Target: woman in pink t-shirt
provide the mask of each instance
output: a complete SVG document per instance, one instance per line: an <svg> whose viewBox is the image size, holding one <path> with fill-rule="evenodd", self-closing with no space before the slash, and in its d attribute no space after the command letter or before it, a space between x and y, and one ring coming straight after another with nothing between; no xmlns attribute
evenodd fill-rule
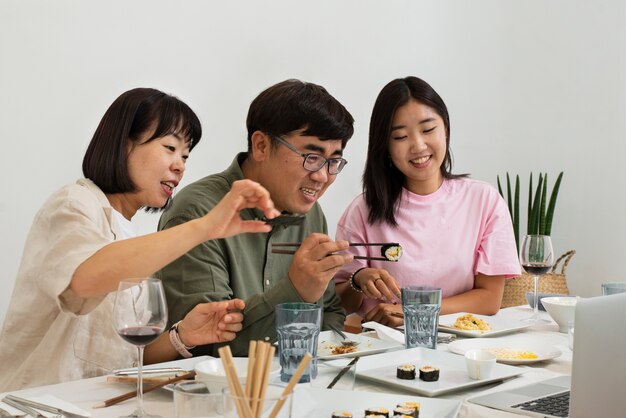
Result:
<svg viewBox="0 0 626 418"><path fill-rule="evenodd" d="M337 290L347 311L359 313L363 318L389 325L400 325L403 321L391 312L402 312L399 302L400 287L412 285L438 286L444 290L441 313L468 312L494 315L499 309L506 278L519 276L520 270L510 216L506 205L495 189L486 183L451 173L452 162L449 144L450 123L445 103L430 85L415 76L391 81L381 91L375 103L371 118L367 161L363 179L364 193L356 197L343 214L337 226L337 239L353 242L396 242L403 246L403 254L398 263L356 260L346 265L335 277ZM380 247L350 247L355 255L380 256Z"/></svg>

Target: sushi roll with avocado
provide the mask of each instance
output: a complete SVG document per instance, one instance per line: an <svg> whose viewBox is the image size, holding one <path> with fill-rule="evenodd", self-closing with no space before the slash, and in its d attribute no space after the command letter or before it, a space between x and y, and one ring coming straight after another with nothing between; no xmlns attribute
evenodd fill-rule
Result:
<svg viewBox="0 0 626 418"><path fill-rule="evenodd" d="M431 382L440 380L439 379L440 371L441 370L437 368L432 366L424 366L419 369L419 378L424 381Z"/></svg>
<svg viewBox="0 0 626 418"><path fill-rule="evenodd" d="M347 411L336 411L332 413L331 418L352 418L353 416L353 414L351 412Z"/></svg>
<svg viewBox="0 0 626 418"><path fill-rule="evenodd" d="M383 245L381 248L381 256L390 261L398 261L402 255L402 248L399 244L395 243L393 244Z"/></svg>
<svg viewBox="0 0 626 418"><path fill-rule="evenodd" d="M369 415L374 416L379 417L377 416L385 417L389 418L389 410L385 408L381 407L371 407L366 409L365 410L365 415L366 417L371 416Z"/></svg>
<svg viewBox="0 0 626 418"><path fill-rule="evenodd" d="M410 364L404 364L397 367L397 378L405 380L414 380L416 377L416 368L414 365Z"/></svg>

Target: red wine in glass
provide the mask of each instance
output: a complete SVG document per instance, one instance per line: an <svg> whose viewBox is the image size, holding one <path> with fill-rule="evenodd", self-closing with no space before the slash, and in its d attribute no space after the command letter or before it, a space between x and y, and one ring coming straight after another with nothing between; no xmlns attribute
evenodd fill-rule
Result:
<svg viewBox="0 0 626 418"><path fill-rule="evenodd" d="M529 274L533 275L534 276L539 276L548 273L552 266L547 264L541 263L530 263L526 264L521 265L525 271Z"/></svg>
<svg viewBox="0 0 626 418"><path fill-rule="evenodd" d="M139 326L135 327L131 327L119 329L117 332L124 340L134 345L139 346L145 346L156 340L160 335L163 331L160 327L148 326L145 327Z"/></svg>

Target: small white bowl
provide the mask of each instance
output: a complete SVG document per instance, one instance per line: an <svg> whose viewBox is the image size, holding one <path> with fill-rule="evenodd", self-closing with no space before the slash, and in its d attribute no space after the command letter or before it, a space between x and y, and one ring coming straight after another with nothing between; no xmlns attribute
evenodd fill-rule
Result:
<svg viewBox="0 0 626 418"><path fill-rule="evenodd" d="M219 392L223 387L228 387L228 383L221 359L219 358L213 358L195 364L196 380L203 382L207 385L211 393ZM243 385L245 385L247 374L248 357L234 357L233 362L238 377ZM274 375L279 372L280 366L277 361L273 361L270 370L270 376Z"/></svg>
<svg viewBox="0 0 626 418"><path fill-rule="evenodd" d="M497 359L496 355L489 351L484 349L470 349L465 354L467 372L470 378L476 380L485 379L489 377Z"/></svg>
<svg viewBox="0 0 626 418"><path fill-rule="evenodd" d="M577 297L548 297L540 299L543 305L552 318L559 326L559 331L563 333L568 333L568 322L574 320L575 310L575 306L579 298Z"/></svg>

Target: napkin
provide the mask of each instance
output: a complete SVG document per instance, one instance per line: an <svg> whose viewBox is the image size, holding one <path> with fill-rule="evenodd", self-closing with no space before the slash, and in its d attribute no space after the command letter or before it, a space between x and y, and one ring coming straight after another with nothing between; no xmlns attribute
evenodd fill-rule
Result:
<svg viewBox="0 0 626 418"><path fill-rule="evenodd" d="M20 394L14 394L17 396L30 400L65 410L69 412L76 413L85 416L91 416L91 413L84 410L71 403L68 402L49 394L45 394L36 396L24 396ZM0 402L0 407L14 416L28 416L25 413L2 402ZM54 417L56 414L34 408L46 417Z"/></svg>
<svg viewBox="0 0 626 418"><path fill-rule="evenodd" d="M405 340L403 333L395 329L373 321L372 321L361 324L363 328L373 329L377 334L379 339L384 340L396 342L404 344Z"/></svg>

